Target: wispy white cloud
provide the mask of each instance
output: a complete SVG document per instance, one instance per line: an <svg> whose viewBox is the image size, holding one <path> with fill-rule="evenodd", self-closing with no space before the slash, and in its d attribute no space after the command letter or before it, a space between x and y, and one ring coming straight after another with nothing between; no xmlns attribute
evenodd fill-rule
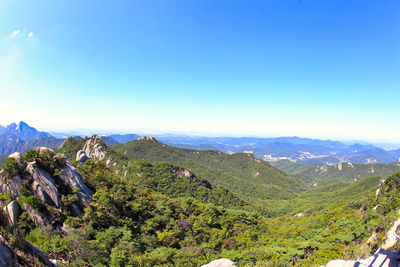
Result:
<svg viewBox="0 0 400 267"><path fill-rule="evenodd" d="M28 35L28 37L33 37L34 35L34 33L33 32L29 32Z"/></svg>
<svg viewBox="0 0 400 267"><path fill-rule="evenodd" d="M15 37L20 33L20 30L15 30L12 32L12 36Z"/></svg>

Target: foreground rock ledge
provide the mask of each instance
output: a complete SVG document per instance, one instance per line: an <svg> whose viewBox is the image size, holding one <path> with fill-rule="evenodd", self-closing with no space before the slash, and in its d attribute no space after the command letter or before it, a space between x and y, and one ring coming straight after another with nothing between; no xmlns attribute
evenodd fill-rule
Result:
<svg viewBox="0 0 400 267"><path fill-rule="evenodd" d="M396 252L392 252L383 250L384 249L379 249L375 254L370 257L366 259L353 261L339 260L334 260L329 262L325 267L363 267L367 266L374 267L395 267L399 266L400 262L400 249Z"/></svg>
<svg viewBox="0 0 400 267"><path fill-rule="evenodd" d="M228 259L226 259L222 258L222 259L215 260L205 265L200 266L202 267L237 267L236 263Z"/></svg>

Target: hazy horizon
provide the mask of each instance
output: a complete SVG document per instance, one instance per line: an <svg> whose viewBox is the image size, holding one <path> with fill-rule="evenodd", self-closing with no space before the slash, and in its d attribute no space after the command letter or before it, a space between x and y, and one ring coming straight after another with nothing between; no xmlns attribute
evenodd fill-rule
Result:
<svg viewBox="0 0 400 267"><path fill-rule="evenodd" d="M6 126L12 123L18 124L19 122L23 122L38 130L49 133L56 137L78 136L89 136L95 134L103 136L118 134L124 135L125 134L136 134L140 136L166 136L170 135L175 136L204 137L214 138L217 137L227 137L242 138L246 137L253 138L268 138L289 137L293 137L324 140L336 141L348 144L354 144L358 143L363 144L369 144L390 150L400 148L400 143L392 142L383 142L371 140L355 139L343 139L332 137L307 136L287 135L254 135L243 133L245 134L235 134L225 133L218 134L207 132L195 132L189 130L185 132L181 131L153 131L144 129L120 130L116 129L112 130L83 128L69 129L39 128L38 128L25 121L15 121L5 125L0 122L0 126Z"/></svg>

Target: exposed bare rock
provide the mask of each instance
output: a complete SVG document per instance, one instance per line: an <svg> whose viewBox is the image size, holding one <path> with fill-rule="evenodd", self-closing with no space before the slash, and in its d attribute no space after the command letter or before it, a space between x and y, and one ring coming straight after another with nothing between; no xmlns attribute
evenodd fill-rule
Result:
<svg viewBox="0 0 400 267"><path fill-rule="evenodd" d="M44 147L37 147L36 149L39 153L40 154L48 153L52 155L54 155L54 150L50 148Z"/></svg>
<svg viewBox="0 0 400 267"><path fill-rule="evenodd" d="M75 188L87 195L89 196L93 195L93 194L92 190L87 187L84 183L82 179L82 177L77 170L71 163L67 162L65 168L64 168L59 176L61 180L72 188Z"/></svg>
<svg viewBox="0 0 400 267"><path fill-rule="evenodd" d="M377 198L380 192L380 188L377 189L375 195L376 193L376 196Z"/></svg>
<svg viewBox="0 0 400 267"><path fill-rule="evenodd" d="M12 201L5 207L4 207L3 211L7 218L10 225L17 225L19 217L20 211L20 207L17 201L15 200L13 201Z"/></svg>
<svg viewBox="0 0 400 267"><path fill-rule="evenodd" d="M399 261L399 252L395 252L385 251L381 249L379 249L375 254L370 257L369 258L355 261L348 260L334 260L329 262L326 266L327 267L360 267L364 266L377 267L391 267L398 266L400 262Z"/></svg>
<svg viewBox="0 0 400 267"><path fill-rule="evenodd" d="M76 161L80 162L84 162L90 158L86 155L85 151L81 150L79 150L76 155Z"/></svg>
<svg viewBox="0 0 400 267"><path fill-rule="evenodd" d="M176 169L174 168L171 170L174 174L175 172L178 176L179 177L185 177L194 178L196 177L195 174L190 171L186 169Z"/></svg>
<svg viewBox="0 0 400 267"><path fill-rule="evenodd" d="M77 191L78 199L79 197L78 207L73 206L74 213L78 215L82 213L85 207L88 207L89 203L91 200L91 196L93 195L93 191L86 186L83 181L82 177L76 169L71 163L67 162L65 167L59 175L61 180L64 184L69 186L72 190Z"/></svg>
<svg viewBox="0 0 400 267"><path fill-rule="evenodd" d="M17 261L17 257L12 248L4 238L0 235L0 267L16 267L18 266Z"/></svg>
<svg viewBox="0 0 400 267"><path fill-rule="evenodd" d="M393 226L391 227L387 233L387 236L385 244L383 245L382 246L383 249L389 249L395 246L397 243L399 239L399 238L396 233L400 225L400 218L397 219L397 220L393 222ZM400 212L397 213L400 215Z"/></svg>
<svg viewBox="0 0 400 267"><path fill-rule="evenodd" d="M37 197L42 201L59 208L63 206L60 197L59 193L55 185L54 181L47 172L37 167L32 163L27 166L28 171L31 175L34 181L32 184L32 189Z"/></svg>
<svg viewBox="0 0 400 267"><path fill-rule="evenodd" d="M222 259L215 260L205 265L200 266L202 267L237 267L238 265L234 262L228 259L226 259L222 258Z"/></svg>
<svg viewBox="0 0 400 267"><path fill-rule="evenodd" d="M23 203L23 208L27 213L29 216L33 221L36 226L46 226L50 223L46 216L45 216L35 209L26 203Z"/></svg>
<svg viewBox="0 0 400 267"><path fill-rule="evenodd" d="M0 176L0 193L5 194L9 189L10 194L15 198L19 196L19 188L22 184L22 179L20 175L14 176L7 184L4 180L4 178L1 174Z"/></svg>
<svg viewBox="0 0 400 267"><path fill-rule="evenodd" d="M153 142L160 143L155 137L151 136L149 137L144 136L142 137L141 137L137 140L147 140Z"/></svg>
<svg viewBox="0 0 400 267"><path fill-rule="evenodd" d="M16 162L20 164L20 170L22 170L26 167L26 163L25 161L19 152L16 152L12 154L7 157L12 158L16 161Z"/></svg>
<svg viewBox="0 0 400 267"><path fill-rule="evenodd" d="M112 160L114 159L110 158L106 161L106 166L108 167L112 162Z"/></svg>
<svg viewBox="0 0 400 267"><path fill-rule="evenodd" d="M85 144L83 148L83 150L86 154L87 156L91 158L95 158L99 160L103 160L106 156L107 149L105 144L98 135L94 135L88 139Z"/></svg>

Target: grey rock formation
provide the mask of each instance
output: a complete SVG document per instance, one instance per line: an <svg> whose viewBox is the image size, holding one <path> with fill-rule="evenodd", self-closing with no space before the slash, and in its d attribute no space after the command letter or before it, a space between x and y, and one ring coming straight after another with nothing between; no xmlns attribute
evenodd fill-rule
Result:
<svg viewBox="0 0 400 267"><path fill-rule="evenodd" d="M368 266L373 267L398 267L400 263L399 258L400 260L400 255L399 251L395 252L385 251L381 249L379 249L375 254L370 257L369 258L355 261L339 260L334 260L329 262L326 266L327 267L364 267Z"/></svg>
<svg viewBox="0 0 400 267"><path fill-rule="evenodd" d="M50 148L44 147L37 147L36 150L40 153L38 154L43 154L48 153L52 155L54 155L54 150Z"/></svg>
<svg viewBox="0 0 400 267"><path fill-rule="evenodd" d="M20 209L20 207L17 201L15 200L13 201L11 201L3 210L4 213L7 217L10 225L17 225L19 217Z"/></svg>
<svg viewBox="0 0 400 267"><path fill-rule="evenodd" d="M84 162L89 159L89 158L85 152L86 151L80 150L79 150L76 155L76 161L80 162Z"/></svg>
<svg viewBox="0 0 400 267"><path fill-rule="evenodd" d="M8 191L10 192L11 196L13 196L15 199L18 195L19 197L19 188L22 184L22 179L20 175L18 175L12 178L8 183L4 181L4 176L0 174L0 193L4 194Z"/></svg>
<svg viewBox="0 0 400 267"><path fill-rule="evenodd" d="M179 177L185 177L194 178L196 177L195 174L190 171L186 169L172 168L171 171L172 173L176 173L178 176Z"/></svg>
<svg viewBox="0 0 400 267"><path fill-rule="evenodd" d="M93 191L88 188L84 183L82 179L82 177L77 170L71 163L67 162L65 168L64 168L59 176L62 181L73 189L77 189L81 192L89 196L93 195Z"/></svg>
<svg viewBox="0 0 400 267"><path fill-rule="evenodd" d="M112 160L114 159L110 158L106 161L106 166L108 167L112 162Z"/></svg>
<svg viewBox="0 0 400 267"><path fill-rule="evenodd" d="M237 267L238 265L234 262L228 259L226 259L222 258L222 259L215 260L205 265L200 266L202 267Z"/></svg>
<svg viewBox="0 0 400 267"><path fill-rule="evenodd" d="M73 208L74 214L77 215L83 213L84 208L88 207L89 203L91 200L91 196L93 195L93 191L84 184L82 177L76 169L71 163L67 162L65 167L59 175L60 178L63 183L71 188L72 190L77 192L78 197L79 201L78 202L78 206L74 205Z"/></svg>
<svg viewBox="0 0 400 267"><path fill-rule="evenodd" d="M145 136L141 137L137 140L145 140L154 142L159 143L161 143L154 137L152 136L148 137Z"/></svg>
<svg viewBox="0 0 400 267"><path fill-rule="evenodd" d="M17 262L17 258L12 248L2 236L0 234L0 267L16 267L18 266Z"/></svg>
<svg viewBox="0 0 400 267"><path fill-rule="evenodd" d="M99 160L103 160L106 156L107 148L105 144L98 135L94 135L88 139L85 144L83 148L83 150L86 154L87 156L91 158L95 158Z"/></svg>
<svg viewBox="0 0 400 267"><path fill-rule="evenodd" d="M32 189L36 196L43 202L45 202L58 208L61 208L63 205L58 191L55 185L54 181L47 172L39 168L32 163L29 163L27 169L27 170L31 175L33 179Z"/></svg>
<svg viewBox="0 0 400 267"><path fill-rule="evenodd" d="M50 224L50 222L48 218L36 210L26 203L23 203L23 208L27 213L29 217L30 218L31 218L36 226L46 226Z"/></svg>
<svg viewBox="0 0 400 267"><path fill-rule="evenodd" d="M19 152L15 152L7 157L15 159L16 162L20 164L20 170L22 170L26 167L26 163L24 159L23 159L21 154Z"/></svg>

